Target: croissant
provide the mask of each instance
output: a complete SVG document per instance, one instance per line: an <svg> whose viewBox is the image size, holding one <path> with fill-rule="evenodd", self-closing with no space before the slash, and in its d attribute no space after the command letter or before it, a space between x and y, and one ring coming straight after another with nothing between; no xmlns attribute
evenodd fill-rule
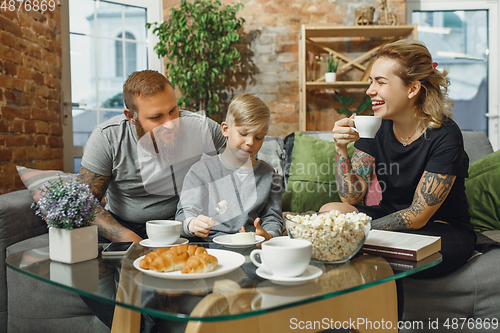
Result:
<svg viewBox="0 0 500 333"><path fill-rule="evenodd" d="M203 253L207 253L206 249L203 247L199 247L196 245L190 245L189 244L187 252L188 251L190 256L198 255Z"/></svg>
<svg viewBox="0 0 500 333"><path fill-rule="evenodd" d="M170 250L170 248L159 248L147 254L140 262L140 268L147 269L149 269L149 267L152 261L158 257L160 255L165 252Z"/></svg>
<svg viewBox="0 0 500 333"><path fill-rule="evenodd" d="M152 261L149 266L149 269L159 272L169 272L179 270L184 266L189 257L189 253L185 250L184 251L177 246L172 248L168 251L164 252Z"/></svg>
<svg viewBox="0 0 500 333"><path fill-rule="evenodd" d="M217 267L218 263L217 258L207 253L203 253L198 255L192 256L188 259L181 271L181 273L185 274L192 273L203 273L213 271Z"/></svg>

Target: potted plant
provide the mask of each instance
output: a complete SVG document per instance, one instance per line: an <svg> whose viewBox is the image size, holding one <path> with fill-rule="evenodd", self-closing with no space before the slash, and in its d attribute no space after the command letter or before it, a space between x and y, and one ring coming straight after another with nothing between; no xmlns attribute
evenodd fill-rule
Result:
<svg viewBox="0 0 500 333"><path fill-rule="evenodd" d="M336 80L336 73L339 63L337 56L330 52L327 58L327 71L325 74L325 81L328 82L335 82Z"/></svg>
<svg viewBox="0 0 500 333"><path fill-rule="evenodd" d="M41 188L41 193L39 198L32 206L36 211L36 215L41 216L46 222L49 229L49 254L51 260L67 263L75 263L96 258L98 254L97 229L97 225L90 225L94 220L100 206L98 201L90 191L88 185L78 181L75 176L69 176L67 180L63 180L60 176L58 180L45 182Z"/></svg>
<svg viewBox="0 0 500 333"><path fill-rule="evenodd" d="M222 6L220 0L213 1L207 0L196 0L192 3L182 0L179 7L171 9L171 15L169 19L160 24L156 23L148 24L148 28L154 26L153 33L157 35L160 41L154 48L159 57L166 57L167 62L166 67L168 76L174 85L178 87L183 96L178 99L178 105L193 110L205 110L208 115L223 110L219 95L224 88L224 82L227 74L241 58L236 46L240 41L239 30L243 27L244 19L236 17L237 11L244 6L241 2L234 5Z"/></svg>

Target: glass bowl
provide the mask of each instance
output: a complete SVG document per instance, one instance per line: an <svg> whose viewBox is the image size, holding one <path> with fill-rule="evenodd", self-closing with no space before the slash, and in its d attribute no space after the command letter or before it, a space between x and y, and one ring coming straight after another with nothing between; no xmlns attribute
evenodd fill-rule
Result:
<svg viewBox="0 0 500 333"><path fill-rule="evenodd" d="M327 263L342 263L349 260L361 249L370 230L371 226L371 218L363 213L342 212L334 210L330 212L318 213L311 212L303 213L288 213L284 214L285 226L289 237L305 239L312 242L312 258Z"/></svg>

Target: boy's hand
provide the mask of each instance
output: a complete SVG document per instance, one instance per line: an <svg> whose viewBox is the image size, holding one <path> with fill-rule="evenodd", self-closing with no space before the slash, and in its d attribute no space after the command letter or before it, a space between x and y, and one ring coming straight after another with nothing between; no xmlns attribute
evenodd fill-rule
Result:
<svg viewBox="0 0 500 333"><path fill-rule="evenodd" d="M256 218L254 221L255 231L256 235L258 235L264 237L266 241L272 238L273 236L270 234L260 226L260 218ZM240 232L246 232L244 227L243 225L239 231Z"/></svg>
<svg viewBox="0 0 500 333"><path fill-rule="evenodd" d="M258 235L264 237L266 241L272 238L273 236L270 234L260 226L260 218L256 218L254 221L255 231L256 235Z"/></svg>
<svg viewBox="0 0 500 333"><path fill-rule="evenodd" d="M194 218L189 222L188 226L188 230L196 235L196 236L204 238L208 236L210 231L212 227L216 225L215 221L211 218L203 215L198 215L198 216Z"/></svg>

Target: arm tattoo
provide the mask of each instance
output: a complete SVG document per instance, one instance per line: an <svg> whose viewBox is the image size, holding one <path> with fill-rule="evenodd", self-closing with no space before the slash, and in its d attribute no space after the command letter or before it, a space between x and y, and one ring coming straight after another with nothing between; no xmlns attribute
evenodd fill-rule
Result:
<svg viewBox="0 0 500 333"><path fill-rule="evenodd" d="M80 181L89 185L91 192L100 202L104 196L110 181L110 176L103 176L90 171L81 165L78 177Z"/></svg>
<svg viewBox="0 0 500 333"><path fill-rule="evenodd" d="M428 206L433 206L443 202L447 196L455 180L455 176L451 175L445 175L428 172L424 172L422 179L421 194L425 201Z"/></svg>
<svg viewBox="0 0 500 333"><path fill-rule="evenodd" d="M368 183L373 166L369 167L370 163L373 163L374 159L369 155L356 149L352 158L352 163L356 163L356 168L353 169L351 165L351 160L347 157L341 155L336 151L335 155L336 159L336 165L335 169L336 173L337 188L341 197L351 202L358 202L363 196Z"/></svg>
<svg viewBox="0 0 500 333"><path fill-rule="evenodd" d="M371 224L373 229L398 231L411 230L413 229L412 224L410 213L405 209L375 220L373 220Z"/></svg>
<svg viewBox="0 0 500 333"><path fill-rule="evenodd" d="M117 240L125 234L126 229L118 222L115 219L107 210L101 208L100 212L98 212L94 222L98 227L98 231L99 235L111 241ZM105 194L110 181L110 177L97 174L81 166L78 177L79 180L89 185L91 193L100 201L101 201Z"/></svg>
<svg viewBox="0 0 500 333"><path fill-rule="evenodd" d="M407 208L376 220L372 221L372 227L375 229L380 229L400 231L417 229L413 226L414 219L420 216L432 216L439 207L432 207L443 203L446 198L457 176L432 173L426 171L422 176L414 196L411 206ZM427 209L431 209L430 213L424 214Z"/></svg>
<svg viewBox="0 0 500 333"><path fill-rule="evenodd" d="M368 184L371 178L373 171L375 163L375 158L368 154L356 149L353 154L352 158L352 162L355 172L359 176Z"/></svg>

